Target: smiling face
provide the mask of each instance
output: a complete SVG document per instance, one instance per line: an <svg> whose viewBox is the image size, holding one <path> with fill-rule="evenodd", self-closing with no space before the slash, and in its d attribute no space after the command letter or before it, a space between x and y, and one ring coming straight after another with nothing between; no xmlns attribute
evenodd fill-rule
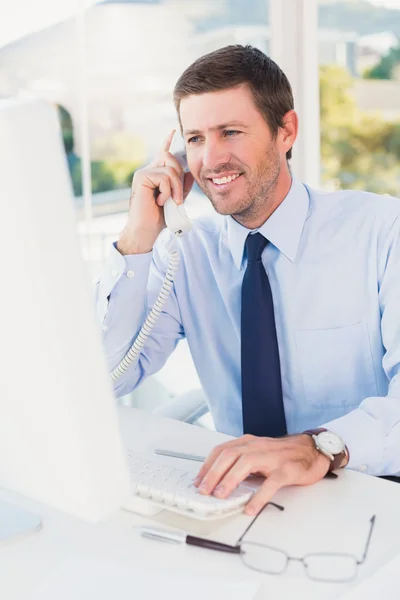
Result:
<svg viewBox="0 0 400 600"><path fill-rule="evenodd" d="M248 86L244 84L234 88L220 91L188 96L182 99L180 105L180 115L186 146L189 167L196 181L211 202L218 213L232 216L244 225L250 228L259 226L266 220L283 198L278 199L277 191L281 188L290 188L290 174L287 166L286 153L293 142L287 131L283 130L274 138L268 125L256 106Z"/></svg>

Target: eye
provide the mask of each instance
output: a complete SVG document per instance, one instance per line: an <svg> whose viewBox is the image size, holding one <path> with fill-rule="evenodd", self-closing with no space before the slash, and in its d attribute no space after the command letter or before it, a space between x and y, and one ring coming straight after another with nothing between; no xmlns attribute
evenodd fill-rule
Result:
<svg viewBox="0 0 400 600"><path fill-rule="evenodd" d="M199 140L200 136L194 136L190 138L187 141L188 144L192 143L196 143Z"/></svg>
<svg viewBox="0 0 400 600"><path fill-rule="evenodd" d="M233 137L237 134L240 134L241 132L237 130L225 130L224 133L227 137Z"/></svg>

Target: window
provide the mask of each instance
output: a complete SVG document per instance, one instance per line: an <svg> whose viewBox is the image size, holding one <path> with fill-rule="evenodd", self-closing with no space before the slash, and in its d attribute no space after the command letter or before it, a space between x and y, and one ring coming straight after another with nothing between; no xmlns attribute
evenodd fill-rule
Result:
<svg viewBox="0 0 400 600"><path fill-rule="evenodd" d="M350 188L400 196L400 3L386 1L356 2L325 1L319 0L319 47L320 75L322 184L327 188Z"/></svg>

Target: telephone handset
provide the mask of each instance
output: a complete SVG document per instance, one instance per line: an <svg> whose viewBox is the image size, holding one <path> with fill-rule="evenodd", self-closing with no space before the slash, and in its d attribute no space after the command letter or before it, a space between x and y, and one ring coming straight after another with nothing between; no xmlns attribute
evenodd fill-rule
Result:
<svg viewBox="0 0 400 600"><path fill-rule="evenodd" d="M176 235L183 235L192 229L192 224L187 216L186 211L183 205L177 205L171 197L166 202L164 206L164 216L167 227L170 231ZM185 148L177 148L175 145L175 152L174 149L174 140L171 146L172 153L184 169L184 173L189 172L187 161Z"/></svg>
<svg viewBox="0 0 400 600"><path fill-rule="evenodd" d="M139 357L141 351L150 333L161 313L164 305L172 289L175 275L179 265L179 253L173 248L176 238L186 234L192 229L192 224L187 215L183 205L177 205L171 196L164 204L164 216L167 228L175 235L169 248L169 260L166 274L159 294L154 305L134 342L122 360L112 372L111 377L113 381L117 380ZM177 159L183 168L185 173L189 171L186 156L186 151L184 147L179 147L176 141L174 145L176 134L170 151Z"/></svg>

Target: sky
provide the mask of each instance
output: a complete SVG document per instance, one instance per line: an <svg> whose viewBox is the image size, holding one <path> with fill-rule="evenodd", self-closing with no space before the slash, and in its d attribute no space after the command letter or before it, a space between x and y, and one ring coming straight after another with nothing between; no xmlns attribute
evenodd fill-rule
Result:
<svg viewBox="0 0 400 600"><path fill-rule="evenodd" d="M99 0L0 0L0 47L10 42L30 33L51 25L59 21L74 15L79 6L90 6ZM368 0L376 5L400 9L400 0Z"/></svg>

